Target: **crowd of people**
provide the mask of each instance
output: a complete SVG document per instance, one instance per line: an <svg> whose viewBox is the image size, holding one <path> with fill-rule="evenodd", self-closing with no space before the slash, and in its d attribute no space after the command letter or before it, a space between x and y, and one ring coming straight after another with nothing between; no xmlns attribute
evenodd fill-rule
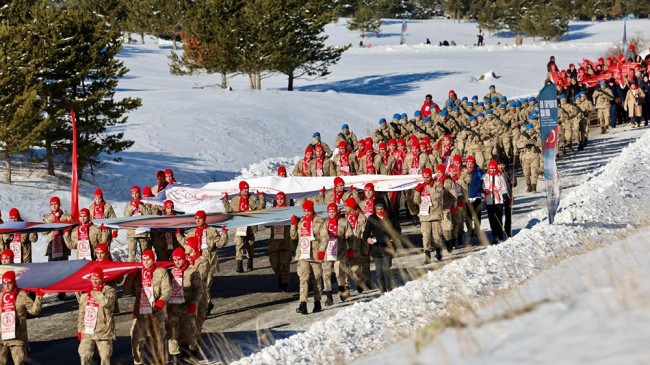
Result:
<svg viewBox="0 0 650 365"><path fill-rule="evenodd" d="M451 89L447 100L439 105L427 94L421 107L410 116L396 112L390 120L380 118L376 131L362 140L344 123L331 148L316 131L292 172L294 176L333 177L333 190L322 189L313 197L293 203L280 191L268 205L264 194L250 191L246 181L239 182L239 193L232 197L225 194L222 199L226 212L241 212L302 204L302 217L292 216L290 225L270 227L240 227L231 234L227 226L216 228L206 224L206 212L198 211L194 216L196 226L187 230L141 232L127 229L128 261L140 260L143 268L121 280L105 283L101 267L91 274L87 291L77 294L79 305L78 339L81 364L90 364L96 351L104 365L110 363L115 330L113 315L117 306L116 285L136 298L133 310L132 351L135 365L143 363L146 355L158 360L170 355L176 363L183 357L199 359L202 324L214 306L210 297L214 277L219 271L218 251L233 237L237 273L254 270L254 247L258 231L269 230L269 261L281 291L288 291L291 263L297 262L300 300L297 312L306 315L310 281L314 300L313 312L322 311L321 299L326 306L333 305L335 292L343 302L350 297L353 282L359 294L376 286L382 295L396 287L390 269L396 252L409 244L400 231L406 225L420 226L424 265L444 259L442 254L467 245L498 244L512 235L511 225L513 190L517 183L514 165L521 164L527 193L535 193L542 166L539 106L535 97L510 100L490 85L485 96L460 97ZM614 92L610 79L593 88L579 83L571 66L560 75L567 74L566 85L559 83L559 156L588 147L591 112L596 108L602 134L626 119L610 124L619 105L628 112L633 125L640 125L643 116L647 125L648 72L645 62L625 93ZM117 217L112 205L104 200L103 190L97 188L92 205L79 211L79 220L69 228L45 233L47 261L67 260L74 250L78 258L99 261L112 260L111 246L118 232L105 226L93 224L93 220ZM0 353L3 362L10 356L17 365L25 360L27 342L25 314L37 315L41 311L43 291L28 295L17 287L13 270L4 274L2 314L13 313L15 327L3 326ZM171 169L157 172L154 187L131 187L131 199L126 205L122 216L158 215L171 216L178 214L171 199L159 206L143 202L176 182ZM401 192L377 192L372 182L358 188L345 183L346 176L365 175L419 175L422 180L415 188ZM32 262L32 245L39 239L35 233L1 234L2 248L0 258L3 265ZM44 222L73 222L72 216L61 209L61 199L52 196ZM489 237L481 228L481 215L485 208L490 228ZM9 221L22 221L18 208L9 209ZM315 214L315 203L327 206L327 218ZM371 280L370 260L375 263L376 281ZM168 269L156 263L171 260L174 264ZM287 177L287 167L281 166L277 175ZM548 70L557 69L553 58Z"/></svg>

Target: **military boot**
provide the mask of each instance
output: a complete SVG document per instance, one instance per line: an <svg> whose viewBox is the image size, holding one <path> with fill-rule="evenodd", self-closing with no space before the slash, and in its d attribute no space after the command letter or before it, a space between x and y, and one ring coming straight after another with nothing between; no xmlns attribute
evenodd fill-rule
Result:
<svg viewBox="0 0 650 365"><path fill-rule="evenodd" d="M429 251L425 251L425 257L424 264L430 264L431 262L431 252Z"/></svg>
<svg viewBox="0 0 650 365"><path fill-rule="evenodd" d="M307 309L307 303L305 302L300 302L299 306L296 310L296 312L304 315L308 314Z"/></svg>
<svg viewBox="0 0 650 365"><path fill-rule="evenodd" d="M244 272L243 267L243 261L241 260L237 260L237 267L236 272L238 273L242 273Z"/></svg>
<svg viewBox="0 0 650 365"><path fill-rule="evenodd" d="M441 248L436 248L435 251L436 251L436 255L435 256L438 261L441 261L442 259L442 257Z"/></svg>
<svg viewBox="0 0 650 365"><path fill-rule="evenodd" d="M536 184L532 184L531 182L530 192L534 193L538 192L536 190Z"/></svg>
<svg viewBox="0 0 650 365"><path fill-rule="evenodd" d="M247 270L250 271L254 270L253 265L253 259L251 258L249 258L247 264Z"/></svg>
<svg viewBox="0 0 650 365"><path fill-rule="evenodd" d="M321 302L319 301L315 301L312 313L315 313L322 312Z"/></svg>
<svg viewBox="0 0 650 365"><path fill-rule="evenodd" d="M333 305L333 299L332 292L330 291L325 291L324 294L326 294L326 298L325 304L326 306L330 306Z"/></svg>
<svg viewBox="0 0 650 365"><path fill-rule="evenodd" d="M343 302L350 297L349 287L345 286L339 286L338 288L340 299Z"/></svg>
<svg viewBox="0 0 650 365"><path fill-rule="evenodd" d="M445 240L444 242L447 252L451 253L453 249L453 241L451 240Z"/></svg>

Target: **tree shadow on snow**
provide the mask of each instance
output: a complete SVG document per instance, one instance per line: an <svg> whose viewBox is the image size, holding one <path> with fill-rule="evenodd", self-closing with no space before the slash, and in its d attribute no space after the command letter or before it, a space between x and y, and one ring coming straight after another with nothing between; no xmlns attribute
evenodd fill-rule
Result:
<svg viewBox="0 0 650 365"><path fill-rule="evenodd" d="M401 33L368 33L367 35L366 33L366 38L376 38L381 39L381 38L400 37L401 35Z"/></svg>
<svg viewBox="0 0 650 365"><path fill-rule="evenodd" d="M401 95L419 88L418 83L452 75L458 73L453 71L437 71L433 72L429 72L406 74L373 75L321 84L302 86L295 89L301 91L321 92L334 91L344 93L387 96Z"/></svg>

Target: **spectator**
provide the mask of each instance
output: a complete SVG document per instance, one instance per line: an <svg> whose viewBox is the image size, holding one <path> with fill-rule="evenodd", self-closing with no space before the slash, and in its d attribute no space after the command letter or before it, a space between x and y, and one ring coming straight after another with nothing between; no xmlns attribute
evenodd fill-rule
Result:
<svg viewBox="0 0 650 365"><path fill-rule="evenodd" d="M477 36L478 40L477 42L477 46L483 46L484 44L484 33L480 27Z"/></svg>
<svg viewBox="0 0 650 365"><path fill-rule="evenodd" d="M392 290L394 286L391 269L393 256L395 253L395 244L398 243L401 232L401 228L397 219L393 216L389 216L384 203L380 201L375 203L375 213L369 216L362 237L370 246L370 253L375 263L377 276L381 293L384 294Z"/></svg>

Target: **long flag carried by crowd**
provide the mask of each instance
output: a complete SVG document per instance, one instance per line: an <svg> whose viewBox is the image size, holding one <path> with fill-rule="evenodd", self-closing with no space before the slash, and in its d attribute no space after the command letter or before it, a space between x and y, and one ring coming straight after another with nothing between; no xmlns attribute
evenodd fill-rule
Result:
<svg viewBox="0 0 650 365"><path fill-rule="evenodd" d="M555 215L559 206L561 193L560 180L555 160L557 151L558 135L558 98L556 86L552 84L548 84L541 90L540 97L539 112L540 116L542 147L544 170L544 178L546 182L547 201L549 224L553 223Z"/></svg>

